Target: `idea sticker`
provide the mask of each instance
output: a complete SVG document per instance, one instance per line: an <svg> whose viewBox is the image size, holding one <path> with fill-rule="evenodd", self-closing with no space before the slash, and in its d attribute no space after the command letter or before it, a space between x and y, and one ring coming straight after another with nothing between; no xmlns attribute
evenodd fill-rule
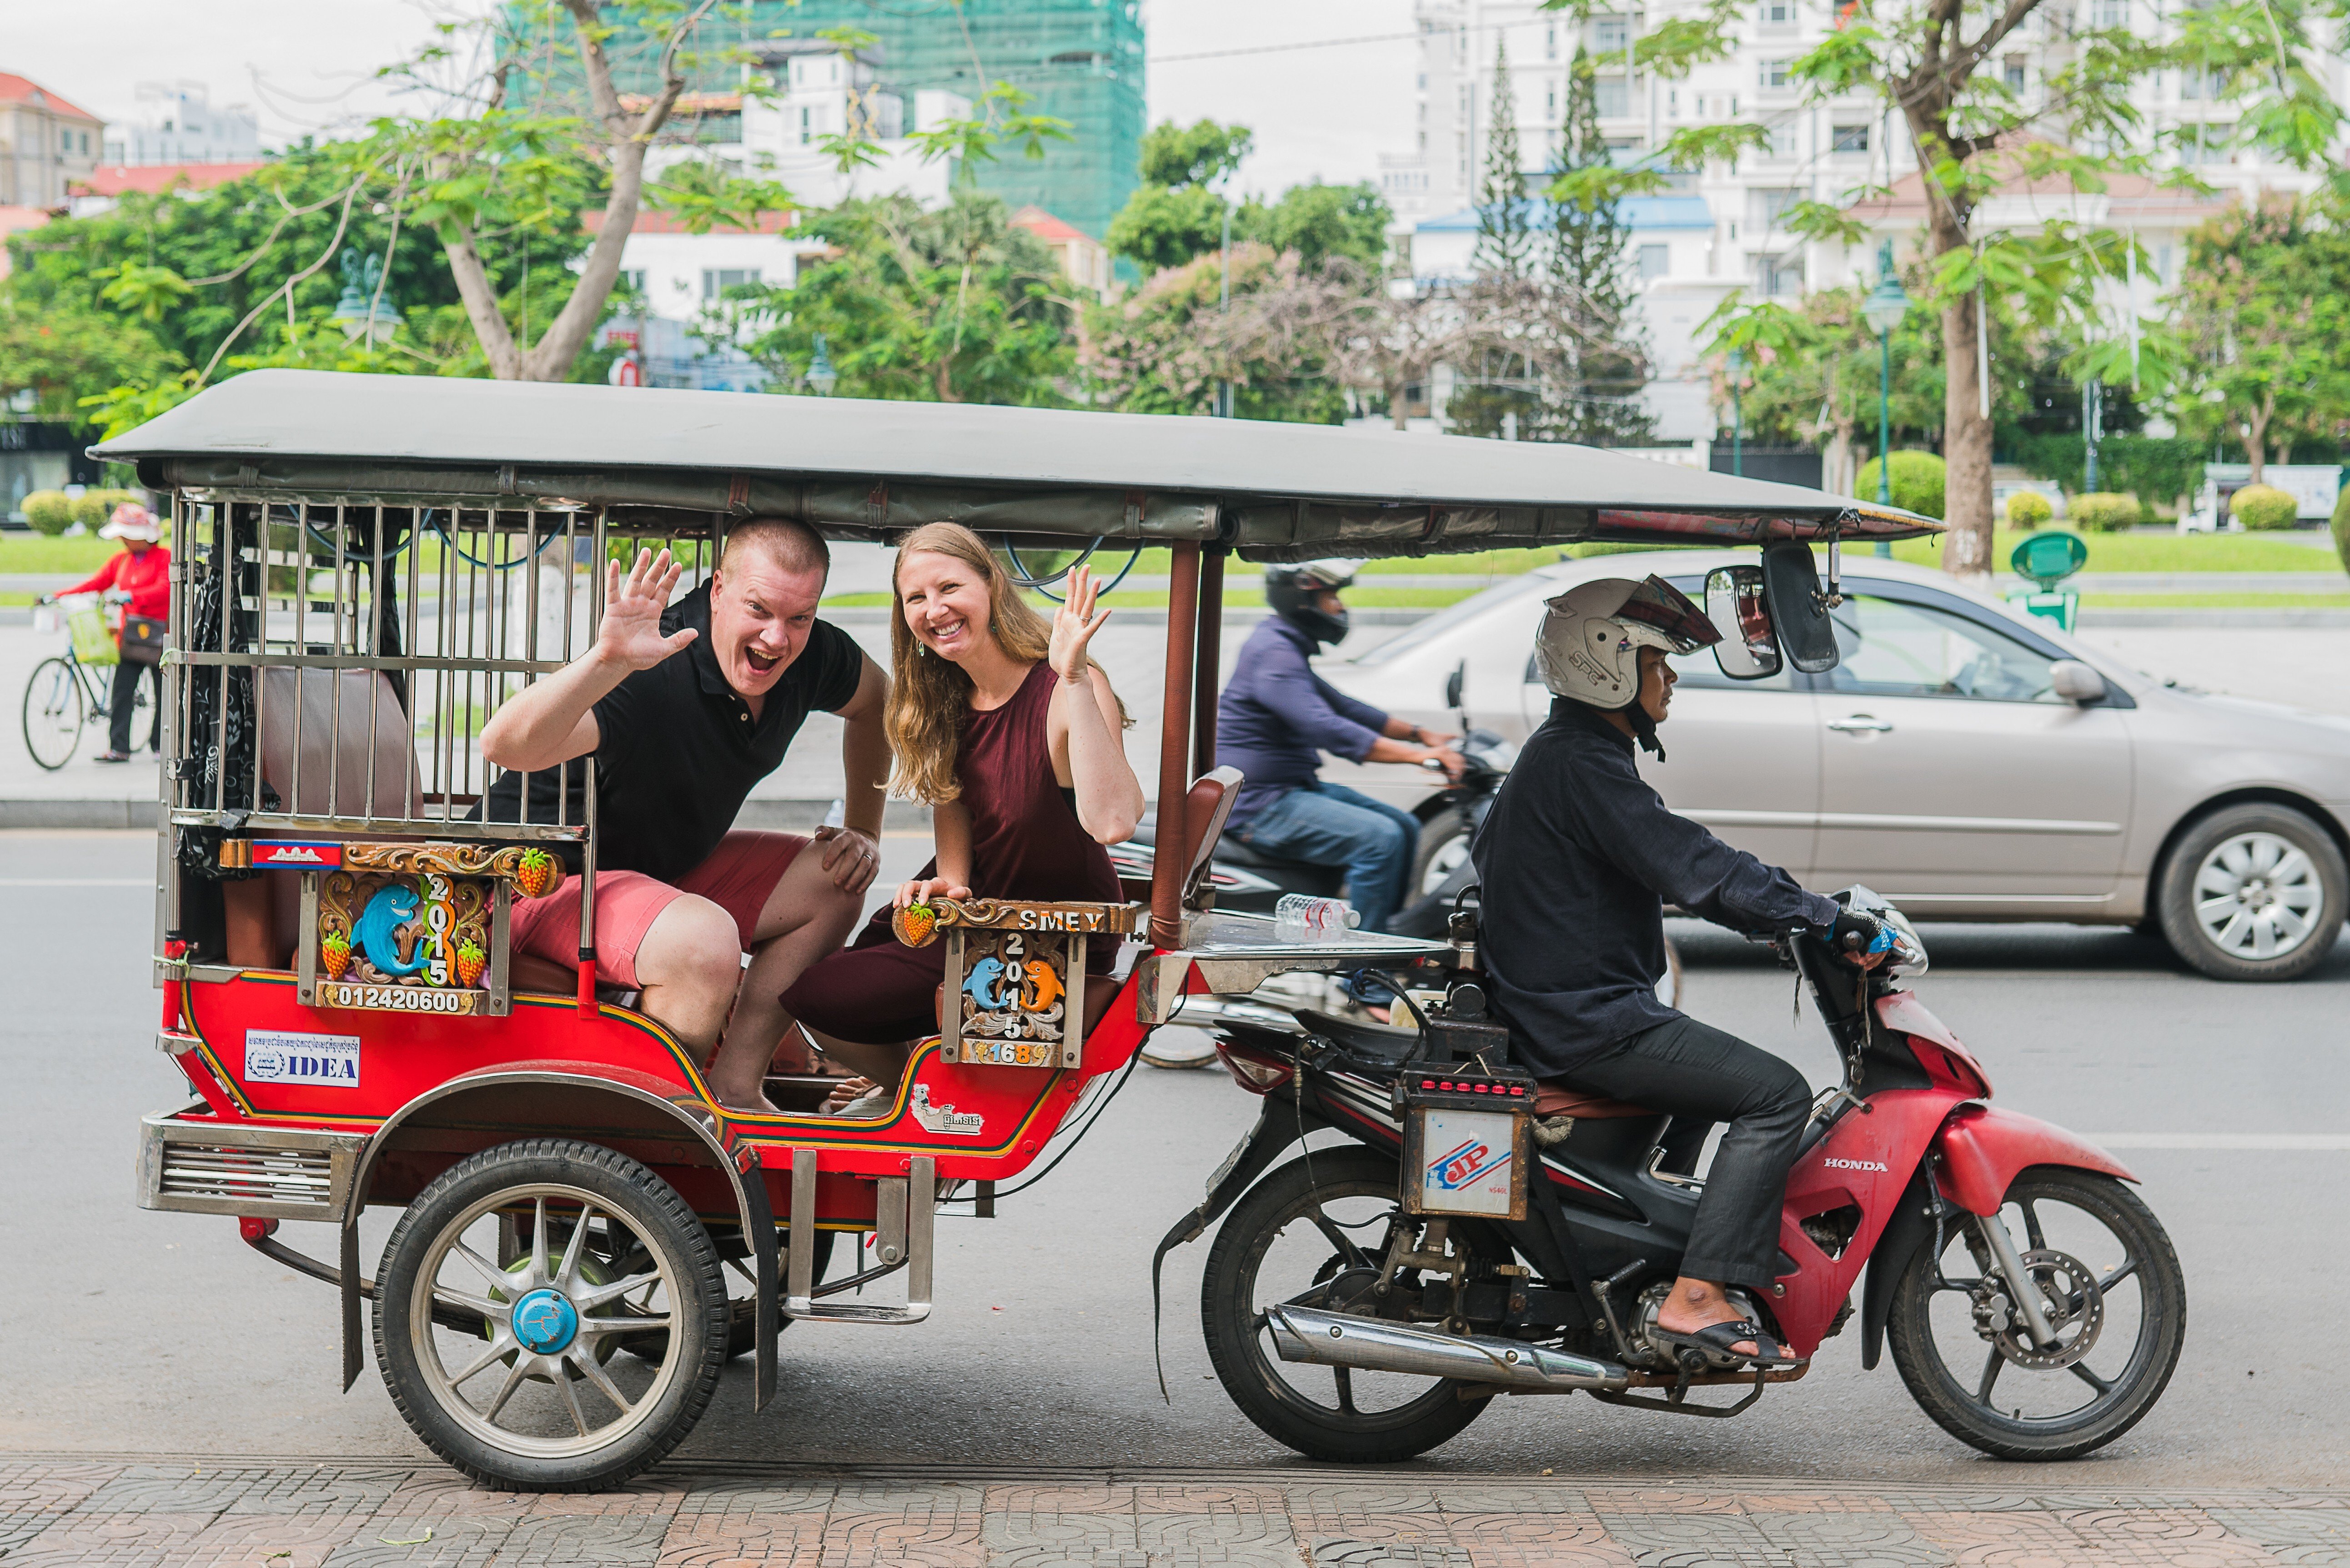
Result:
<svg viewBox="0 0 2350 1568"><path fill-rule="evenodd" d="M244 1080L249 1083L286 1083L356 1089L360 1082L359 1037L248 1030L244 1041Z"/></svg>

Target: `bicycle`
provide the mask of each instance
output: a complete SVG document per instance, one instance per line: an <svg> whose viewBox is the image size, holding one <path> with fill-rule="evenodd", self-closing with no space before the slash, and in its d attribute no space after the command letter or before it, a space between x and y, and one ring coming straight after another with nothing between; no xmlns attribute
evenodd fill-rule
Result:
<svg viewBox="0 0 2350 1568"><path fill-rule="evenodd" d="M85 726L94 721L102 725L110 716L111 666L85 663L78 654L83 637L79 633L63 655L54 655L36 664L22 701L22 729L29 755L44 771L57 771L73 759ZM136 688L136 708L144 709L150 702L144 683ZM99 613L95 609L73 612L98 619L101 635L110 639Z"/></svg>

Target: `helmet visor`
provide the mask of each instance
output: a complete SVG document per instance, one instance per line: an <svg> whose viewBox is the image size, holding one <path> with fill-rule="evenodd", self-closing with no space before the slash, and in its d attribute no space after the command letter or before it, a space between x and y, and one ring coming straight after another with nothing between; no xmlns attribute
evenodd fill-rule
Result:
<svg viewBox="0 0 2350 1568"><path fill-rule="evenodd" d="M1638 586L1614 616L1628 627L1643 627L1659 634L1673 652L1684 654L1721 641L1721 635L1698 606L1669 583L1652 574Z"/></svg>

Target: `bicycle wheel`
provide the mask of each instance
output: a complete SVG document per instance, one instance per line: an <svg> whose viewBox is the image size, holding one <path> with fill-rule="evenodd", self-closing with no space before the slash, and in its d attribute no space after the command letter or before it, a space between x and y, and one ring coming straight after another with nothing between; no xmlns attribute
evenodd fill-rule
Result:
<svg viewBox="0 0 2350 1568"><path fill-rule="evenodd" d="M43 770L57 771L75 754L85 721L85 695L71 663L63 657L51 657L36 665L26 690L22 712L22 730L29 754Z"/></svg>

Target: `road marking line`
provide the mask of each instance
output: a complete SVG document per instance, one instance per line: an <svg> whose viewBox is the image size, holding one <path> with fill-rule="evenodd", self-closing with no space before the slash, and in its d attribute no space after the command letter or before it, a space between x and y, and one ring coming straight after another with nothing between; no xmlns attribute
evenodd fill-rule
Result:
<svg viewBox="0 0 2350 1568"><path fill-rule="evenodd" d="M0 877L0 888L142 888L151 889L155 887L153 877L135 878Z"/></svg>
<svg viewBox="0 0 2350 1568"><path fill-rule="evenodd" d="M2110 1148L2278 1151L2350 1151L2350 1134L2317 1133L2115 1133L2082 1135L2090 1142Z"/></svg>

